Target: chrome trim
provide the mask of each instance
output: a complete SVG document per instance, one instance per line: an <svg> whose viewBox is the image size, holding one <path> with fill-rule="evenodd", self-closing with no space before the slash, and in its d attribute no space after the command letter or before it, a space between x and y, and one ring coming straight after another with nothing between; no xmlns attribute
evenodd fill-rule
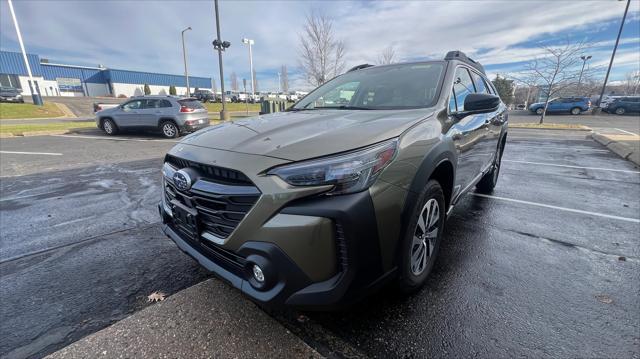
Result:
<svg viewBox="0 0 640 359"><path fill-rule="evenodd" d="M202 238L211 242L218 245L223 245L225 240L219 237L218 237L211 233L207 231L202 231L201 236Z"/></svg>
<svg viewBox="0 0 640 359"><path fill-rule="evenodd" d="M213 194L236 195L260 195L261 193L257 187L253 186L242 186L230 185L208 181L200 179L196 179L195 183L192 184L190 190ZM163 174L166 180L175 185L173 180L173 176L177 170L169 164L165 162L163 166Z"/></svg>

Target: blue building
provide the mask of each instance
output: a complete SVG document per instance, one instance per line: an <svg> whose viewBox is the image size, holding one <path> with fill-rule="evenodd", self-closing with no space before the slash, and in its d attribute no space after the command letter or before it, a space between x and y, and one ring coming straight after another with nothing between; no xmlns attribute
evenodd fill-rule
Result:
<svg viewBox="0 0 640 359"><path fill-rule="evenodd" d="M144 84L148 85L151 90L151 94L169 94L169 86L175 86L178 95L186 95L186 81L184 75L176 75L115 69L101 67L92 67L64 64L51 63L35 54L27 54L33 77L34 83L30 84L27 70L22 54L17 52L0 51L0 84L4 87L14 87L22 89L22 95L31 95L32 88L43 96L131 96L144 94ZM196 87L202 89L212 89L212 79L204 77L195 77L190 76L189 81L192 93Z"/></svg>

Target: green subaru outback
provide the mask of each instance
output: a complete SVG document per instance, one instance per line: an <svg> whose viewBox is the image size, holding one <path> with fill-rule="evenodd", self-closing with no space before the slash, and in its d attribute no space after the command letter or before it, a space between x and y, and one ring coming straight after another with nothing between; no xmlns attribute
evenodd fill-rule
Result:
<svg viewBox="0 0 640 359"><path fill-rule="evenodd" d="M481 65L454 50L444 60L375 66L361 65L323 84L298 102L287 111L213 126L190 135L168 152L163 168L163 196L159 206L164 232L185 252L209 270L229 282L256 302L266 305L288 305L306 308L330 308L352 303L389 281L395 281L404 292L415 291L423 285L433 267L443 235L447 215L462 195L473 189L488 193L496 185L507 134L507 111Z"/></svg>

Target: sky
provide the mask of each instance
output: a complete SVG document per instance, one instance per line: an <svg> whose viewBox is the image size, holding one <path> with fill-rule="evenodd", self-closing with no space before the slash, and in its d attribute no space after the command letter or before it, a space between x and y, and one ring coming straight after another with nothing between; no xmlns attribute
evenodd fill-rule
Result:
<svg viewBox="0 0 640 359"><path fill-rule="evenodd" d="M388 46L393 46L398 61L441 59L448 50L461 50L484 65L490 77L521 71L528 60L541 55L540 45L584 40L593 44L588 54L594 56L586 65L607 68L626 2L617 0L543 1L329 1L219 1L221 38L232 43L224 55L225 86L230 87L229 75L234 71L240 80L250 78L248 47L240 42L243 37L254 39L253 60L261 91L278 89L278 72L283 64L288 66L291 89L310 89L299 68L299 37L305 22L306 15L313 11L321 12L333 19L337 37L346 43L346 68L365 63L375 63L380 53ZM178 74L184 73L180 30L190 26L194 29L185 34L190 75L212 77L219 83L218 60L211 43L215 36L214 1L58 1L14 0L14 5L27 51L53 62L92 66L103 65L109 68ZM611 81L622 81L627 73L640 70L640 0L632 0L612 71ZM0 49L8 51L20 51L6 0L0 0Z"/></svg>

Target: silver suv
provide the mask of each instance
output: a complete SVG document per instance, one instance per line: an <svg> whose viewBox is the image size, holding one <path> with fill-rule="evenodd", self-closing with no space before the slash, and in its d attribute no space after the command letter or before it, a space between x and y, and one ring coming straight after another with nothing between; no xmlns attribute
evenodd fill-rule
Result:
<svg viewBox="0 0 640 359"><path fill-rule="evenodd" d="M182 134L196 131L209 125L208 112L196 98L180 98L169 96L145 96L141 97L135 97L116 107L96 112L96 126L109 135L115 135L121 130L133 129L148 130L160 130L166 138L175 138Z"/></svg>

